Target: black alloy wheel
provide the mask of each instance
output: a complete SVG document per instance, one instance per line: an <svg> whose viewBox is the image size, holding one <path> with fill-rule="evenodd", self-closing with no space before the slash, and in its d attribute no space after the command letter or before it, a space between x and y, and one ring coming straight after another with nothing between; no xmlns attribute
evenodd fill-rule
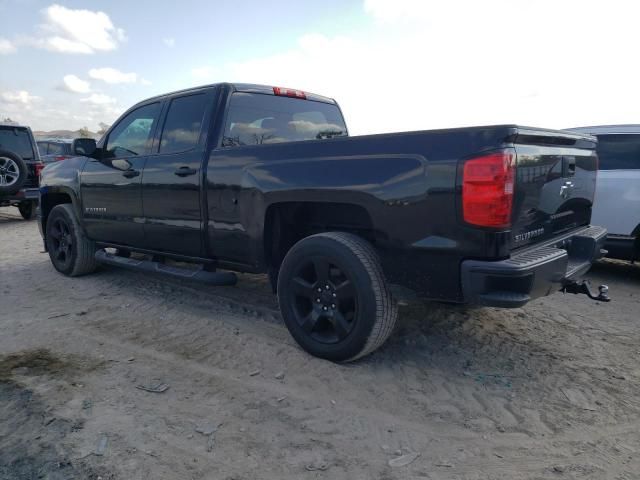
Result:
<svg viewBox="0 0 640 480"><path fill-rule="evenodd" d="M339 232L326 232L304 238L296 243L287 253L278 272L277 294L282 315L288 330L301 347L313 355L333 361L350 361L364 356L381 346L393 330L398 313L397 306L388 288L376 250L366 240L351 233Z"/></svg>
<svg viewBox="0 0 640 480"><path fill-rule="evenodd" d="M297 323L306 333L319 342L333 344L344 340L352 332L358 306L358 302L352 279L338 266L336 261L324 256L315 256L301 262L291 283L291 294Z"/></svg>

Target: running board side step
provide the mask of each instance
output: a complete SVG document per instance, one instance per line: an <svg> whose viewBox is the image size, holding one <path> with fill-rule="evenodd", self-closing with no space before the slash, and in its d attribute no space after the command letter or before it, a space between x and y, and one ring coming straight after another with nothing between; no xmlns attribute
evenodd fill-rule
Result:
<svg viewBox="0 0 640 480"><path fill-rule="evenodd" d="M176 267L149 260L142 260L124 257L111 254L102 249L95 252L95 258L98 262L110 265L127 268L133 270L155 273L160 273L183 279L188 279L216 286L234 286L237 282L237 276L231 272L210 272L202 269L194 270Z"/></svg>

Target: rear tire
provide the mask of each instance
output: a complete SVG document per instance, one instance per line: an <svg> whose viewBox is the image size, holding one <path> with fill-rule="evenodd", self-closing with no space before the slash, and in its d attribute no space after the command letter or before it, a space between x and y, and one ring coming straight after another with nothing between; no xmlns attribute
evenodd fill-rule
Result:
<svg viewBox="0 0 640 480"><path fill-rule="evenodd" d="M94 242L86 237L78 222L71 204L62 204L53 208L47 218L45 238L48 252L53 265L57 270L65 275L73 277L90 273L96 270L98 264L94 256L97 248Z"/></svg>
<svg viewBox="0 0 640 480"><path fill-rule="evenodd" d="M37 206L37 202L33 201L24 201L26 202L21 202L18 206L19 211L24 220L33 220L36 216Z"/></svg>
<svg viewBox="0 0 640 480"><path fill-rule="evenodd" d="M398 307L387 286L378 256L370 244L356 235L339 232L327 232L307 237L295 244L287 254L281 266L278 278L278 300L285 323L291 334L301 347L314 356L334 361L352 361L371 353L382 345L392 332L398 315Z"/></svg>

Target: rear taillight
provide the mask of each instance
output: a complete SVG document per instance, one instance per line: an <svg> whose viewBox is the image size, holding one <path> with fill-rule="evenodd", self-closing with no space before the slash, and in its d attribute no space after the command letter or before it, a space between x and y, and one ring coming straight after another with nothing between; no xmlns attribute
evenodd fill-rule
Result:
<svg viewBox="0 0 640 480"><path fill-rule="evenodd" d="M45 164L41 163L37 163L39 164L35 164L34 168L35 170L35 174L37 178L40 178L41 172L45 166Z"/></svg>
<svg viewBox="0 0 640 480"><path fill-rule="evenodd" d="M275 95L279 96L283 96L302 99L306 99L306 95L303 91L285 88L279 87L273 87L273 91Z"/></svg>
<svg viewBox="0 0 640 480"><path fill-rule="evenodd" d="M57 155L59 156L55 156L54 159L56 161L61 161L71 157L64 155Z"/></svg>
<svg viewBox="0 0 640 480"><path fill-rule="evenodd" d="M470 159L465 162L463 171L462 194L463 217L465 222L478 226L502 228L509 227L511 222L515 173L515 153L510 151L501 151Z"/></svg>

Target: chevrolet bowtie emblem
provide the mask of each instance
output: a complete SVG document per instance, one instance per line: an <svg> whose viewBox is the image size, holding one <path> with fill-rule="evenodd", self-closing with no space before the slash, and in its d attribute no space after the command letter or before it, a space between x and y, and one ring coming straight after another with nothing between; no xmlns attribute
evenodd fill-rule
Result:
<svg viewBox="0 0 640 480"><path fill-rule="evenodd" d="M564 199L567 199L571 194L571 189L573 189L575 185L574 185L572 181L566 181L561 187L559 192L560 196Z"/></svg>

